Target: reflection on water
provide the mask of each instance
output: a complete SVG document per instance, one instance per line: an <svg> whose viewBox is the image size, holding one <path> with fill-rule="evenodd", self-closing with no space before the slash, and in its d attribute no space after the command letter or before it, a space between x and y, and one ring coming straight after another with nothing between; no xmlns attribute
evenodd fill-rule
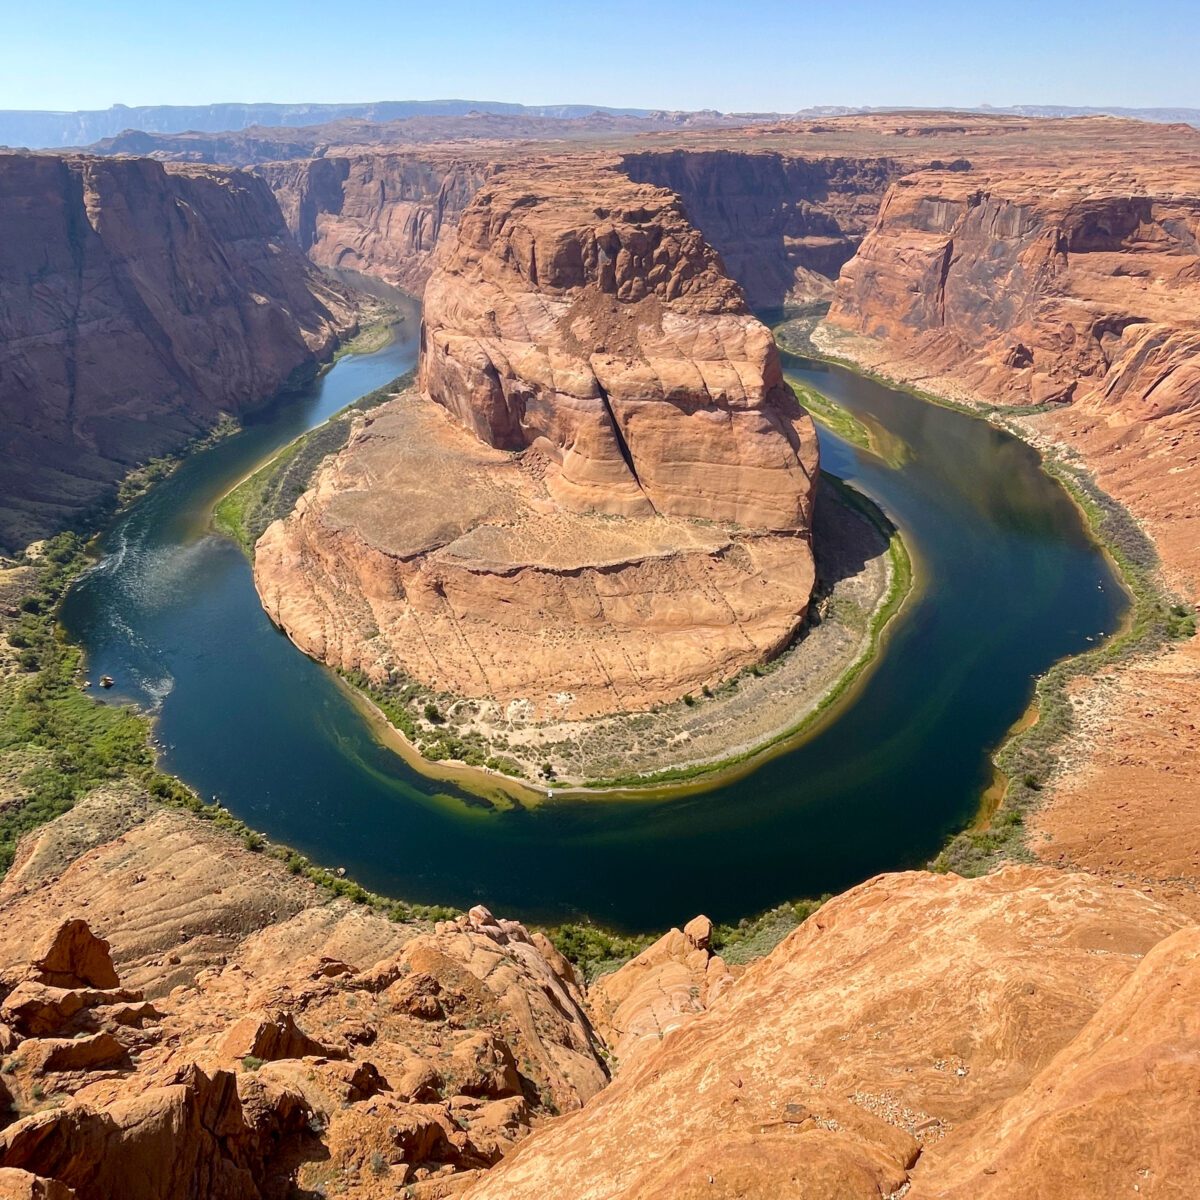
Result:
<svg viewBox="0 0 1200 1200"><path fill-rule="evenodd" d="M904 450L883 462L821 432L824 466L877 499L900 525L929 583L897 622L883 659L851 705L811 740L735 783L666 801L609 801L499 810L445 782L425 779L389 750L331 675L298 653L261 612L247 563L233 544L207 531L213 502L273 449L413 365L418 316L413 310L392 345L376 354L343 359L308 391L266 411L238 437L197 455L119 520L104 541L105 560L71 593L63 619L89 652L91 674L115 677L114 697L156 706L167 767L259 829L328 865L343 865L366 886L408 899L466 905L482 900L503 913L548 921L583 914L628 928L658 929L703 911L730 920L788 898L842 889L878 871L924 862L970 816L988 772L988 753L1026 705L1036 673L1117 625L1124 599L1065 493L1042 473L1030 448L985 424L836 369L805 365L798 375L873 425L882 441Z"/></svg>

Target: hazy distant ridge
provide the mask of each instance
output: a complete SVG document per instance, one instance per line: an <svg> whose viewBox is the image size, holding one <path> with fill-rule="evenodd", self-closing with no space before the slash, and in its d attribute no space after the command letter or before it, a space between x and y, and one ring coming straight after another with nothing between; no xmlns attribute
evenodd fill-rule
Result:
<svg viewBox="0 0 1200 1200"><path fill-rule="evenodd" d="M569 104L534 106L500 102L450 99L426 101L387 101L352 104L325 104L225 103L201 106L114 106L105 110L66 112L27 110L0 110L0 144L35 149L81 146L131 130L157 133L237 131L253 125L272 127L313 125L348 118L385 121L421 116L459 116L474 112L566 118L582 118L597 112L615 116L646 116L652 110Z"/></svg>
<svg viewBox="0 0 1200 1200"><path fill-rule="evenodd" d="M165 134L186 132L235 132L251 127L305 127L346 119L383 122L423 116L464 116L473 112L499 115L580 119L599 113L615 117L652 117L661 110L577 104L531 106L506 102L450 99L389 101L345 104L224 103L200 106L114 106L105 110L78 111L0 110L0 145L41 149L85 146L130 131ZM988 112L1041 118L1108 114L1161 123L1185 123L1200 126L1200 109L1041 105L981 106L971 108L932 105L926 108L826 105L804 108L793 114L754 114L765 119L782 116L813 117L896 111Z"/></svg>

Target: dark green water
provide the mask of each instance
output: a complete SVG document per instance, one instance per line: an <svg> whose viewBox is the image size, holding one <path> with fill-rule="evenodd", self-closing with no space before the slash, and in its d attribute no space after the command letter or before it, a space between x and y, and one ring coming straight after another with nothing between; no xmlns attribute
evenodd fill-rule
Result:
<svg viewBox="0 0 1200 1200"><path fill-rule="evenodd" d="M972 814L988 777L988 754L1027 705L1034 677L1060 657L1086 649L1119 623L1124 598L1065 493L1040 471L1032 450L988 425L841 371L809 365L800 376L873 424L890 440L894 469L822 433L823 466L875 498L900 525L926 584L895 625L884 654L853 702L812 739L731 785L668 800L574 802L503 812L416 773L381 745L329 674L297 652L263 616L245 559L232 544L207 531L212 503L266 454L414 363L415 313L394 344L374 355L343 359L308 392L263 414L239 436L192 458L116 523L102 542L106 557L74 590L63 611L67 628L87 649L92 677L111 674L118 686L103 698L155 706L166 767L258 829L328 865L342 865L366 887L412 900L462 905L483 901L504 914L548 922L585 915L623 928L654 930L704 911L717 920L735 919L787 899L843 889L879 871L924 863Z"/></svg>

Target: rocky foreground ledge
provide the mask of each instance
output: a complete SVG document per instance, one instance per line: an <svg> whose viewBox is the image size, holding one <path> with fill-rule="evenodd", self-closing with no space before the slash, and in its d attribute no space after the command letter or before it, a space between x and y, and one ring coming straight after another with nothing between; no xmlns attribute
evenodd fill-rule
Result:
<svg viewBox="0 0 1200 1200"><path fill-rule="evenodd" d="M621 969L587 986L542 935L478 907L454 921L397 923L369 909L337 900L184 812L98 794L27 839L0 890L0 1197L27 1200L257 1200L294 1195L648 1200L697 1196L765 1200L786 1196L1073 1197L1186 1195L1200 1147L1194 1106L1200 1075L1200 928L1149 895L1045 868L1010 868L977 881L917 872L881 876L828 903L764 958L740 968L712 953L705 918L672 931Z"/></svg>

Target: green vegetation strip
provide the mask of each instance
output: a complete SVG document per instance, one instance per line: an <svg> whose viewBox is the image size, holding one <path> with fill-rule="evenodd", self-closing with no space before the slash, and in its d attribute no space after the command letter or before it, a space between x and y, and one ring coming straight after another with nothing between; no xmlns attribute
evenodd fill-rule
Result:
<svg viewBox="0 0 1200 1200"><path fill-rule="evenodd" d="M729 964L743 964L766 954L831 898L826 895L817 900L802 900L785 903L734 924L714 925L711 948ZM615 970L654 943L660 935L622 935L587 923L567 923L548 931L548 936L558 950L578 967L589 984L599 976Z"/></svg>
<svg viewBox="0 0 1200 1200"><path fill-rule="evenodd" d="M890 580L887 594L869 619L866 648L836 683L800 721L756 747L720 760L669 769L649 775L635 775L586 782L585 789L643 789L695 780L727 770L750 761L783 742L794 740L812 729L848 693L874 661L885 629L902 606L912 587L914 579L913 565L900 533L882 510L867 497L836 477L822 471L822 480L844 504L865 516L888 540ZM757 675L769 673L780 660L772 663L751 666L746 673ZM736 678L722 687L736 686Z"/></svg>
<svg viewBox="0 0 1200 1200"><path fill-rule="evenodd" d="M220 806L207 804L176 777L158 770L150 743L151 720L132 708L100 704L80 690L81 651L66 640L56 621L59 604L71 583L90 563L82 538L67 532L48 541L33 567L35 586L16 606L19 614L8 634L9 645L19 650L15 670L0 680L0 752L6 763L26 763L15 782L15 794L0 804L0 878L11 865L21 836L71 809L77 801L102 784L122 781L138 787L167 805L185 809L242 841L246 849L272 856L329 893L384 912L394 920L439 919L454 915L455 909L405 903L372 892L317 865L292 850L271 843Z"/></svg>
<svg viewBox="0 0 1200 1200"><path fill-rule="evenodd" d="M816 422L847 443L868 451L872 449L871 437L867 427L845 408L837 404L810 386L785 375L786 380L798 400Z"/></svg>
<svg viewBox="0 0 1200 1200"><path fill-rule="evenodd" d="M1094 536L1113 561L1133 604L1124 628L1095 649L1058 662L1037 681L1033 703L1037 721L1012 735L996 753L995 762L1005 781L1003 798L986 828L965 830L953 838L934 862L934 869L974 876L987 872L1004 859L1033 861L1025 835L1025 817L1038 805L1040 792L1055 769L1062 744L1073 728L1074 714L1069 695L1069 684L1136 658L1152 655L1171 643L1196 636L1196 614L1163 589L1158 581L1158 557L1151 540L1124 507L1103 492L1083 470L1054 457L1043 462L1044 469L1061 483L1074 498Z"/></svg>
<svg viewBox="0 0 1200 1200"><path fill-rule="evenodd" d="M1136 658L1153 655L1169 644L1196 636L1196 614L1160 584L1158 555L1151 540L1127 509L1100 489L1086 471L1053 453L1042 456L1042 468L1062 484L1077 504L1094 539L1109 556L1131 600L1131 611L1123 628L1097 648L1058 662L1038 679L1031 707L1037 720L1011 734L993 756L1005 791L985 827L967 829L952 837L931 865L936 870L977 877L1005 860L1034 861L1026 836L1025 822L1056 767L1062 746L1074 726L1074 714L1069 695L1069 684ZM1017 438L1029 440L1011 418L1051 411L1056 405L1009 406L985 403L967 404L912 387L815 346L809 335L824 311L807 311L772 327L784 351L837 365L857 374L930 403L996 423Z"/></svg>
<svg viewBox="0 0 1200 1200"><path fill-rule="evenodd" d="M216 528L237 542L249 557L257 540L272 522L289 514L302 494L307 490L319 466L327 456L340 450L347 444L355 416L376 407L412 383L415 374L411 371L362 397L292 442L220 500L213 513Z"/></svg>

